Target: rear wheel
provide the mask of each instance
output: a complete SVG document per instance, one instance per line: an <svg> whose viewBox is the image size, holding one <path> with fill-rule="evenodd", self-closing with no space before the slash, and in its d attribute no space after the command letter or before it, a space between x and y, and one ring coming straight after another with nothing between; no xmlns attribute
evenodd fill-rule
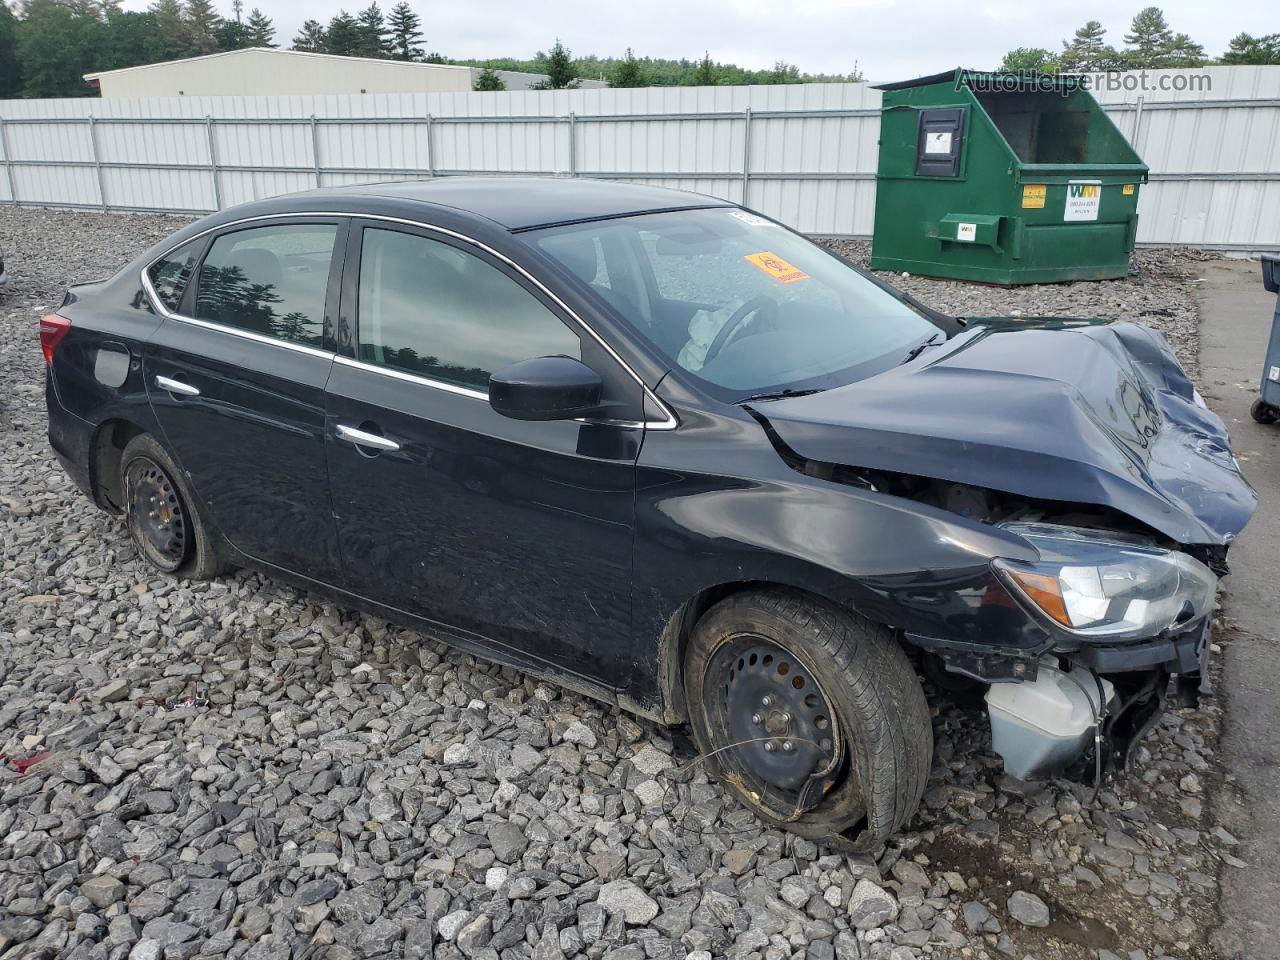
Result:
<svg viewBox="0 0 1280 960"><path fill-rule="evenodd" d="M141 554L161 572L193 579L208 579L222 572L223 567L207 525L181 479L181 473L163 448L149 435L143 434L131 439L121 457L121 488L124 492L126 525Z"/></svg>
<svg viewBox="0 0 1280 960"><path fill-rule="evenodd" d="M923 691L907 657L887 629L833 605L784 590L744 593L718 603L698 622L686 653L684 683L692 731L700 751L740 798L764 820L807 837L840 847L862 849L881 843L911 818L924 791L932 758L932 729Z"/></svg>
<svg viewBox="0 0 1280 960"><path fill-rule="evenodd" d="M1259 424L1270 425L1277 423L1280 419L1280 409L1273 405L1268 404L1259 398L1253 402L1250 413L1253 419Z"/></svg>

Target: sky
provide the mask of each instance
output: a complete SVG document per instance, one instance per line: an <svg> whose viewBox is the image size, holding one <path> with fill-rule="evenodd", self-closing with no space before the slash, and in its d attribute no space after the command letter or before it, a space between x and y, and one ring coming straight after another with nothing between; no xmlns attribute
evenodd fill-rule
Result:
<svg viewBox="0 0 1280 960"><path fill-rule="evenodd" d="M1018 46L1057 48L1085 21L1097 18L1107 29L1107 40L1119 48L1132 16L1146 3L1141 0L1123 4L1101 0L951 0L647 0L625 3L593 0L409 0L424 22L426 48L454 58L529 57L560 39L576 54L622 55L629 46L640 56L700 58L705 49L714 60L763 69L781 58L808 72L849 73L856 63L868 80L891 81L934 73L959 65L979 69L996 67L1006 51ZM1190 34L1212 56L1220 55L1236 33L1268 34L1280 30L1275 0L1165 0L1161 5L1173 30ZM341 0L244 0L246 10L256 4L275 20L278 44L287 47L306 17L327 21L343 5ZM149 0L126 0L126 9L145 9ZM217 0L224 15L230 15L230 0ZM349 0L350 13L369 0ZM386 11L396 0L380 0Z"/></svg>

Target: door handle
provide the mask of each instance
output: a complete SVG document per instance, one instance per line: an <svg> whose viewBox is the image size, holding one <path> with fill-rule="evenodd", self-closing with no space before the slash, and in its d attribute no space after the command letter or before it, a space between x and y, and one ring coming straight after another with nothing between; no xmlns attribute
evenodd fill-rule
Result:
<svg viewBox="0 0 1280 960"><path fill-rule="evenodd" d="M200 390L195 386L164 376L156 376L155 381L156 385L171 393L178 395L191 397L200 396Z"/></svg>
<svg viewBox="0 0 1280 960"><path fill-rule="evenodd" d="M381 435L367 432L340 423L336 428L337 437L359 446L389 451L396 451L400 449L400 444Z"/></svg>

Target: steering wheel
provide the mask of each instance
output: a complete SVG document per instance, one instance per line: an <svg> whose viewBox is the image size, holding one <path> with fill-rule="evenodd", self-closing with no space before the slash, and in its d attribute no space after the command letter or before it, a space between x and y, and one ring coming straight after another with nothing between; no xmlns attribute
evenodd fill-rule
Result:
<svg viewBox="0 0 1280 960"><path fill-rule="evenodd" d="M778 302L770 297L762 295L749 299L734 311L708 347L703 362L703 366L711 362L752 316L768 314L772 319L776 319L778 311Z"/></svg>

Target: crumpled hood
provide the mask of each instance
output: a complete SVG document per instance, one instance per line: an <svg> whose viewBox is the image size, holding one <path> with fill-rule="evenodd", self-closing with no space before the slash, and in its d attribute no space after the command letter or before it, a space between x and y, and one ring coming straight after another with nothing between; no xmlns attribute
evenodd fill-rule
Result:
<svg viewBox="0 0 1280 960"><path fill-rule="evenodd" d="M806 459L915 475L985 487L1032 498L1110 506L1184 544L1223 544L1244 528L1256 505L1256 496L1235 463L1223 422L1203 405L1163 337L1138 324L1058 320L983 320L970 320L970 329L912 362L862 381L811 395L752 404L785 444Z"/></svg>

